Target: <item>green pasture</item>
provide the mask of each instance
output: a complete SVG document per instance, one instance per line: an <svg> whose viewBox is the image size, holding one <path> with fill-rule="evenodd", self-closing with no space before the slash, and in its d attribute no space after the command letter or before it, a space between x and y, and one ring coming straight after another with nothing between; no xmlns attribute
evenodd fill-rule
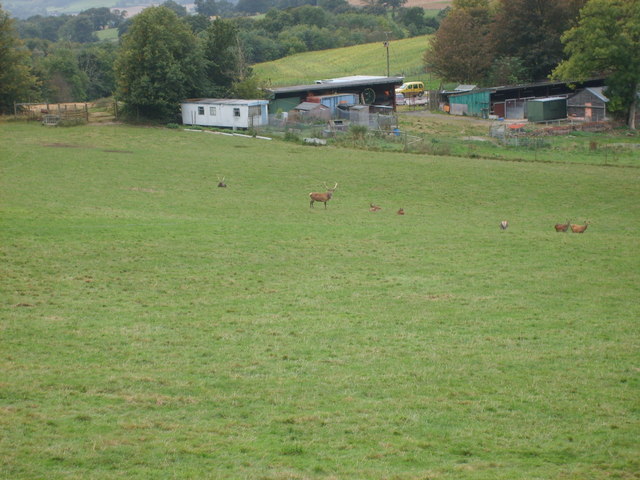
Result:
<svg viewBox="0 0 640 480"><path fill-rule="evenodd" d="M101 41L110 41L114 42L118 41L118 29L116 28L110 28L102 30L96 32L97 37Z"/></svg>
<svg viewBox="0 0 640 480"><path fill-rule="evenodd" d="M542 163L365 151L166 129L111 125L64 128L0 122L0 252L3 267L0 282L0 478L13 480L160 479L548 480L639 479L639 366L640 168L570 162ZM308 194L324 184L340 184L328 206L309 207ZM552 225L567 220L592 222L584 234L556 233ZM504 218L511 224L504 232L497 227ZM229 188L215 187L223 175ZM371 214L369 203L383 208Z"/></svg>
<svg viewBox="0 0 640 480"><path fill-rule="evenodd" d="M355 75L364 75L383 76L387 75L387 50L381 42L349 47L302 53L269 62L260 63L253 66L254 73L261 81L274 86L282 86L312 83L316 80ZM403 76L408 80L424 81L427 88L436 88L439 81L424 71L423 56L428 44L430 36L419 36L411 38L391 41L389 45L389 72L391 76Z"/></svg>

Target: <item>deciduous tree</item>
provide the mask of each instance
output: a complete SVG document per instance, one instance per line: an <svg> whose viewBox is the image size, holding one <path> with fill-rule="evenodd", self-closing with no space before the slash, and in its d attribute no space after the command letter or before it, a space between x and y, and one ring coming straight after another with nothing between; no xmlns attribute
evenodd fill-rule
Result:
<svg viewBox="0 0 640 480"><path fill-rule="evenodd" d="M127 113L148 118L171 119L178 112L180 101L193 95L202 87L202 77L201 72L202 58L196 44L196 39L185 22L181 21L175 13L167 7L148 7L141 13L135 16L128 33L123 36L121 48L115 65L119 99L124 101Z"/></svg>
<svg viewBox="0 0 640 480"><path fill-rule="evenodd" d="M564 34L562 38L568 58L553 71L554 78L579 81L595 75L605 76L608 87L606 93L611 100L610 109L623 111L627 117L627 123L630 128L636 129L635 116L638 103L638 92L640 88L640 0L590 0L580 12L579 23Z"/></svg>
<svg viewBox="0 0 640 480"><path fill-rule="evenodd" d="M31 70L29 62L29 53L17 36L13 22L8 13L4 11L0 4L0 110L5 112L12 111L14 102L29 101L36 92L37 81Z"/></svg>
<svg viewBox="0 0 640 480"><path fill-rule="evenodd" d="M564 31L571 27L572 23L578 17L578 7L585 1L571 0L500 0L498 6L491 34L492 48L496 57L510 57L520 59L525 66L530 80L537 80L546 78L552 70L563 58L563 47L560 39Z"/></svg>
<svg viewBox="0 0 640 480"><path fill-rule="evenodd" d="M490 20L489 12L486 7L473 6L468 8L454 8L444 20L432 40L430 47L426 52L424 58L426 67L434 73L444 79L459 82L477 82L484 78L493 61L488 40Z"/></svg>

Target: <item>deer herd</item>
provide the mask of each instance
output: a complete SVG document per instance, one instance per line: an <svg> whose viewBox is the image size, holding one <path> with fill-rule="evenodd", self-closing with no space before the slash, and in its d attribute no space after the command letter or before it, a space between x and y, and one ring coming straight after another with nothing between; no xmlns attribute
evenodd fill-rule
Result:
<svg viewBox="0 0 640 480"><path fill-rule="evenodd" d="M332 198L338 186L337 181L331 189L324 182L325 192L313 192L309 193L310 203L310 208L313 208L316 201L324 204L325 209L327 208L327 204ZM567 232L570 228L573 233L584 233L590 223L589 221L585 221L582 225L578 224L572 224L568 219L566 223L557 223L554 226L556 232ZM383 208L370 202L369 212L375 212L379 211ZM510 226L508 220L502 220L500 223L500 229L505 230ZM224 183L225 177L220 178L218 175L218 182L217 186L225 188L228 186ZM405 215L405 209L401 208L395 213L398 215Z"/></svg>
<svg viewBox="0 0 640 480"><path fill-rule="evenodd" d="M566 223L558 223L554 225L554 227L556 232L567 232L570 228L573 233L584 233L590 223L589 221L585 221L583 225L577 224L572 224L568 219ZM500 223L500 227L502 230L506 230L508 226L508 221L505 220Z"/></svg>

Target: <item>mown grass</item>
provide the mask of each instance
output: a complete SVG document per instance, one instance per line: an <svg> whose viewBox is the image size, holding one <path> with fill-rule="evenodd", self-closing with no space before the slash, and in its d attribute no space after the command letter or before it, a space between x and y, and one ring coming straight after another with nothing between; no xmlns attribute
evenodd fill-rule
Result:
<svg viewBox="0 0 640 480"><path fill-rule="evenodd" d="M270 62L259 63L253 66L256 76L262 81L274 86L302 84L309 84L321 79L358 75L367 75L382 76L387 75L387 52L382 42L373 43L343 48L301 53ZM392 76L404 76L408 79L425 81L428 88L436 88L431 85L438 82L425 73L422 59L425 51L428 47L429 36L419 36L390 42L389 51L389 71Z"/></svg>
<svg viewBox="0 0 640 480"><path fill-rule="evenodd" d="M548 164L367 152L153 128L91 126L61 129L6 122L0 125L2 184L0 251L2 256L1 303L0 460L4 479L87 479L209 478L224 479L585 479L638 478L638 349L639 169L566 163ZM307 193L326 182L340 182L329 208L309 208ZM554 233L553 224L568 218L593 222L584 235ZM227 189L216 188L217 175L226 175ZM367 210L371 201L384 207L374 215ZM511 221L508 231L497 228L502 218Z"/></svg>

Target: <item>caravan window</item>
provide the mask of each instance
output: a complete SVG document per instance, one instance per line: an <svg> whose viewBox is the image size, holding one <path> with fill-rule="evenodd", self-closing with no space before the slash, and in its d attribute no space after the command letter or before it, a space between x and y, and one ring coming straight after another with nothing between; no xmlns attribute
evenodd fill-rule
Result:
<svg viewBox="0 0 640 480"><path fill-rule="evenodd" d="M210 109L210 115L212 116L216 116L216 108L215 106L211 106Z"/></svg>
<svg viewBox="0 0 640 480"><path fill-rule="evenodd" d="M198 106L198 115L204 115L204 107L202 106Z"/></svg>
<svg viewBox="0 0 640 480"><path fill-rule="evenodd" d="M242 116L240 114L240 108L235 108L233 109L234 115L234 117L238 117Z"/></svg>

